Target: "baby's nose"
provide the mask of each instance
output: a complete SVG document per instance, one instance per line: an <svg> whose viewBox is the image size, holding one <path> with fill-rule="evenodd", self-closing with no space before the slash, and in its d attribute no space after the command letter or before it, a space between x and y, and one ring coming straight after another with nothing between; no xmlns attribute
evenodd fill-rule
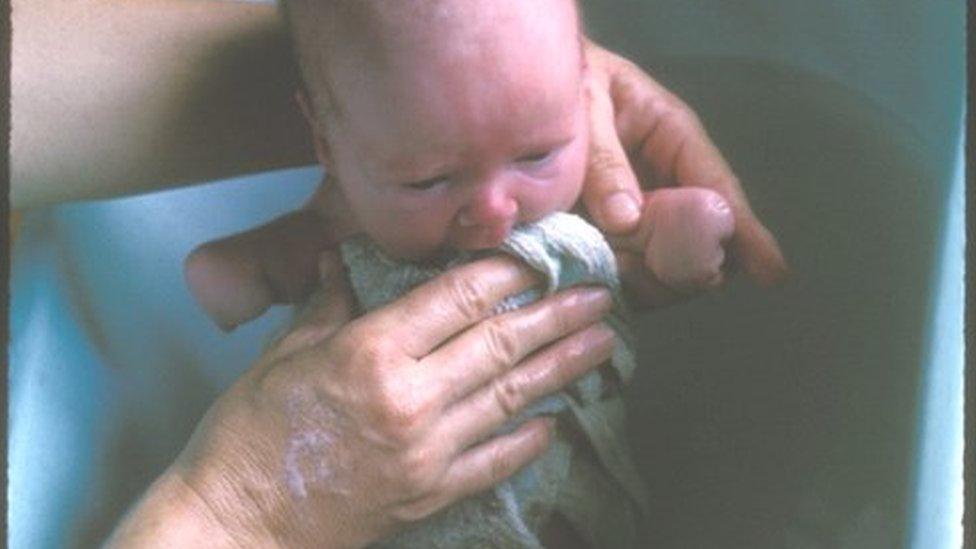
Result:
<svg viewBox="0 0 976 549"><path fill-rule="evenodd" d="M461 210L458 215L458 224L463 227L475 227L480 226L489 227L501 224L514 224L518 213L519 207L517 199L511 194L503 182L493 181L480 186L468 202Z"/></svg>

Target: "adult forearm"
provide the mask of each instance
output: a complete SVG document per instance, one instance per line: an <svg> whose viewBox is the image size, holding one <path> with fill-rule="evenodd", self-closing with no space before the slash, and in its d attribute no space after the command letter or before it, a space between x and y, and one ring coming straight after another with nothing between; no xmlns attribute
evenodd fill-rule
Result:
<svg viewBox="0 0 976 549"><path fill-rule="evenodd" d="M168 471L151 485L149 489L131 510L106 543L106 548L132 548L205 547L213 549L240 547L225 531L199 498L182 481L178 475Z"/></svg>
<svg viewBox="0 0 976 549"><path fill-rule="evenodd" d="M66 200L126 194L310 162L314 159L299 113L290 102L297 81L280 22L273 7L267 5L179 0L148 0L137 2L98 0L15 0L13 13L12 70L12 197L15 208Z"/></svg>

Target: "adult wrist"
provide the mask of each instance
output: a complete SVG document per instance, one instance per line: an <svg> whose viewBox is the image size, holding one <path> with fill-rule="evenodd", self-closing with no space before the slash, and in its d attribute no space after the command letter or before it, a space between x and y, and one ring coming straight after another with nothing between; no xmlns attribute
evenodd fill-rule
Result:
<svg viewBox="0 0 976 549"><path fill-rule="evenodd" d="M238 548L242 546L222 524L206 503L184 480L178 473L170 469L163 473L129 511L106 544L106 548L206 547L210 549Z"/></svg>

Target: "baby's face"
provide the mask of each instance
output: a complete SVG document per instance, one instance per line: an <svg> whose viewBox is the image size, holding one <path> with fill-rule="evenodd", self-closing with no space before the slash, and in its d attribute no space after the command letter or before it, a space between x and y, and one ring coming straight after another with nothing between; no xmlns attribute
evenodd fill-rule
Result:
<svg viewBox="0 0 976 549"><path fill-rule="evenodd" d="M341 109L321 146L321 157L341 190L358 225L392 256L416 260L446 248L473 250L498 246L516 224L537 220L552 212L570 209L580 194L588 147L586 102L583 92L583 70L576 16L571 2L563 0L511 0L480 8L466 21L413 33L403 32L382 39L374 52L344 54L332 62L332 91Z"/></svg>

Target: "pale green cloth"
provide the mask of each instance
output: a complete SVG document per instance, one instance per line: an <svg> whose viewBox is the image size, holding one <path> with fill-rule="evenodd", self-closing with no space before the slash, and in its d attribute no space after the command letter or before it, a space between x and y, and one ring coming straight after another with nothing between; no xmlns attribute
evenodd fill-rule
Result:
<svg viewBox="0 0 976 549"><path fill-rule="evenodd" d="M591 373L575 384L572 390L539 401L500 430L509 431L529 417L545 414L559 416L557 436L550 449L539 459L491 492L459 503L378 546L421 548L526 548L541 547L537 534L553 512L561 512L594 547L631 547L637 544L638 523L646 506L643 489L624 439L624 415L621 384L631 378L635 364L613 253L600 232L576 215L558 212L533 224L516 228L499 249L521 259L544 275L547 286L507 298L496 309L496 314L515 309L559 289L582 284L607 285L614 297L615 307L607 321L619 335L610 369ZM365 311L382 306L451 267L474 260L485 253L458 253L422 265L392 260L364 235L343 242L342 253L356 297Z"/></svg>

